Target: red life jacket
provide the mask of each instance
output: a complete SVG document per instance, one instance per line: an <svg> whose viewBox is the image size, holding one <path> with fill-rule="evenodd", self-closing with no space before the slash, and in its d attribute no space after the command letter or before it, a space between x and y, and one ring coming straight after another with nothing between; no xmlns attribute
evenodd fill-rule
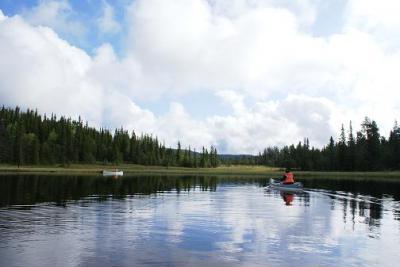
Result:
<svg viewBox="0 0 400 267"><path fill-rule="evenodd" d="M285 178L283 182L283 184L290 184L294 183L294 176L292 172L289 172L284 174Z"/></svg>

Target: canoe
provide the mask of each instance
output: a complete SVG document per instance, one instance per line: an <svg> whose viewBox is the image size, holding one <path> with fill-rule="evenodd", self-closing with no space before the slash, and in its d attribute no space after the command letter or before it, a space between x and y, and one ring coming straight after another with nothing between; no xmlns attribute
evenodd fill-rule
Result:
<svg viewBox="0 0 400 267"><path fill-rule="evenodd" d="M123 171L111 171L103 170L102 172L103 176L123 176Z"/></svg>
<svg viewBox="0 0 400 267"><path fill-rule="evenodd" d="M270 188L274 188L279 190L290 191L298 191L303 190L303 186L302 183L298 182L296 182L292 184L284 184L281 182L275 180L271 178L270 181L270 185L269 183Z"/></svg>

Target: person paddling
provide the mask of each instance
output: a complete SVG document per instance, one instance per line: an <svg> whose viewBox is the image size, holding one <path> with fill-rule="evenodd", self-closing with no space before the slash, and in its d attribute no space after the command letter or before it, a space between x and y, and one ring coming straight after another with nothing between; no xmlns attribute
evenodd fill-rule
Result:
<svg viewBox="0 0 400 267"><path fill-rule="evenodd" d="M285 171L285 172L281 180L283 184L293 184L294 182L294 175L288 167Z"/></svg>

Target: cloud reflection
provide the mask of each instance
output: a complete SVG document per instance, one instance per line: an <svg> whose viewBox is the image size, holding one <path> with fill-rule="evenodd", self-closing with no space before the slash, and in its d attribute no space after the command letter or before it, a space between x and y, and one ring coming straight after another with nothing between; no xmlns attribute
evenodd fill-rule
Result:
<svg viewBox="0 0 400 267"><path fill-rule="evenodd" d="M397 252L400 247L399 201L393 196L380 197L354 191L317 189L308 190L304 193L286 195L280 191L264 191L265 179L246 180L229 178L193 177L124 177L117 180L100 177L28 177L0 177L0 189L5 192L0 197L3 208L0 208L0 237L3 242L0 248L0 265L9 266L25 265L36 266L108 266L112 265L125 266L135 265L190 266L196 265L219 266L266 266L320 265L327 266L390 265L400 259ZM32 190L31 183L42 185ZM56 189L59 194L51 194ZM19 192L18 196L9 192Z"/></svg>

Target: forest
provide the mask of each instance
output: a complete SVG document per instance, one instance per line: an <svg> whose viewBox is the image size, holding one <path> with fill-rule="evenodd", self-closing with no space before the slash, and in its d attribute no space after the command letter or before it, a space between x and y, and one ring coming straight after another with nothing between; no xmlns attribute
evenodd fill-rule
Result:
<svg viewBox="0 0 400 267"><path fill-rule="evenodd" d="M99 163L109 164L128 163L146 165L178 166L187 167L217 167L219 163L217 150L214 146L209 149L204 148L198 152L189 148L183 149L179 141L176 148L167 147L155 137L146 134L136 135L133 130L130 134L122 128L116 129L113 134L107 129L96 129L83 122L79 116L78 121L63 117L58 118L53 114L49 117L39 115L37 111L28 109L25 113L18 108L7 108L3 106L0 111L0 163L6 163L20 165L59 164L66 166L72 163Z"/></svg>
<svg viewBox="0 0 400 267"><path fill-rule="evenodd" d="M308 138L296 145L284 146L283 148L273 147L266 148L256 156L244 155L237 158L232 158L223 160L223 164L267 165L266 166L289 168L308 171L373 171L400 170L400 129L396 121L388 137L381 136L376 122L366 116L361 125L361 130L356 132L354 136L351 121L349 124L348 135L343 125L342 126L340 132L339 140L337 141L330 137L328 144L321 149L310 147Z"/></svg>
<svg viewBox="0 0 400 267"><path fill-rule="evenodd" d="M7 108L3 106L0 111L0 163L6 163L19 165L60 164L67 166L72 163L102 163L107 164L130 163L134 164L191 167L216 167L221 164L228 165L262 165L308 171L367 171L400 170L400 130L396 121L388 137L381 136L376 122L367 117L362 122L360 131L353 133L351 120L347 132L342 124L338 141L330 137L328 144L321 148L311 147L308 138L296 145L292 144L282 147L269 147L264 149L257 155L219 155L216 148L212 146L208 149L203 147L201 151L189 148L182 148L179 141L176 148L167 147L155 137L146 134L136 135L134 131L130 133L122 128L116 129L113 133L109 130L90 127L87 122L83 123L80 117L77 121L63 117L58 118L53 113L50 117L39 115L37 111L29 109L24 112L17 108Z"/></svg>

